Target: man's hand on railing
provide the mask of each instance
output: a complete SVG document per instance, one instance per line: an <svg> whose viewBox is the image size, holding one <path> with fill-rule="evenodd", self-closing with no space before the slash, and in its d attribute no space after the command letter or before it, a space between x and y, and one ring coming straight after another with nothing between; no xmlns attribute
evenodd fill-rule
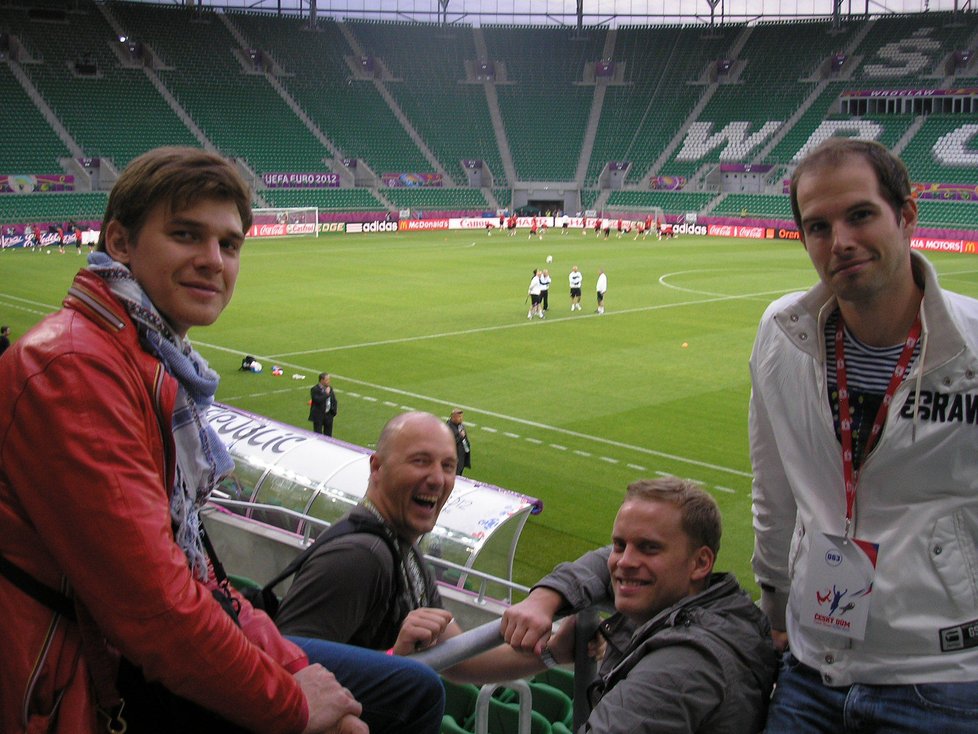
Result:
<svg viewBox="0 0 978 734"><path fill-rule="evenodd" d="M544 587L537 587L532 590L525 600L511 607L504 612L501 624L501 632L505 641L517 651L531 653L539 656L550 638L553 620L556 613L566 603L562 595L551 589ZM573 657L572 652L568 657Z"/></svg>
<svg viewBox="0 0 978 734"><path fill-rule="evenodd" d="M577 616L573 615L561 620L557 629L550 638L546 646L555 662L562 664L574 662ZM596 631L594 635L587 641L587 653L589 658L599 662L603 659L606 649L606 639Z"/></svg>
<svg viewBox="0 0 978 734"><path fill-rule="evenodd" d="M429 648L435 645L453 619L452 615L448 610L437 608L420 608L412 611L408 614L402 624L396 641L392 649L395 655L409 655Z"/></svg>

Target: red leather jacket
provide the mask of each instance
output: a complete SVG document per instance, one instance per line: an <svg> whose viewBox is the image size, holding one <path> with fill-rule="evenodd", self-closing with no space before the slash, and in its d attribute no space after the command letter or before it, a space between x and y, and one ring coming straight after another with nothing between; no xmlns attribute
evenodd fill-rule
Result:
<svg viewBox="0 0 978 734"><path fill-rule="evenodd" d="M47 317L6 352L0 362L0 554L48 586L74 594L90 612L107 639L151 678L237 723L260 732L302 732L308 720L307 700L291 674L308 664L300 648L283 639L267 616L243 602L239 629L214 600L208 587L194 579L171 531L168 496L174 469L170 422L177 386L159 362L141 349L133 323L97 276L83 270L77 275L61 310ZM75 624L53 613L0 576L0 731L9 734L28 732L84 733L97 731L91 682Z"/></svg>

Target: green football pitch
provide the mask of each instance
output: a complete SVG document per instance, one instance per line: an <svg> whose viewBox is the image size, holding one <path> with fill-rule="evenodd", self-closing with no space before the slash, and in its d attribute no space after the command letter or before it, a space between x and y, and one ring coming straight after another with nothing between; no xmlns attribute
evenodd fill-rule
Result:
<svg viewBox="0 0 978 734"><path fill-rule="evenodd" d="M446 233L341 235L247 242L234 301L216 326L191 331L191 338L223 378L217 400L306 428L308 391L319 371L330 371L340 399L335 437L370 447L384 422L400 410L427 410L446 418L452 406L463 406L473 446L473 466L467 476L542 499L545 511L529 520L517 550L516 581L530 584L556 564L606 542L626 485L634 479L671 473L699 481L715 496L724 513L725 530L718 568L734 571L749 588L753 586L749 563L752 544L747 416L749 392L748 360L756 325L766 305L780 294L809 287L816 278L802 246L796 242L683 237L673 240L596 239L592 233L550 231L543 240L455 231ZM0 252L0 323L10 324L15 338L58 305L82 258L66 253ZM966 256L932 255L945 287L978 298L978 260ZM548 318L527 320L526 294L533 267L549 267L553 280ZM584 273L583 310L570 312L566 275L574 264ZM597 270L605 269L609 280L605 315L594 314ZM266 367L262 375L237 371L244 354L255 355ZM283 367L284 377L271 376L273 364Z"/></svg>

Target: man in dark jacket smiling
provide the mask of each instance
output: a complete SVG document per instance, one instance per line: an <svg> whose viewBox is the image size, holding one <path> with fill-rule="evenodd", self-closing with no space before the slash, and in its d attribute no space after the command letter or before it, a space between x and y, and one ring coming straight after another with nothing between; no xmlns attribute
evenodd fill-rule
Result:
<svg viewBox="0 0 978 734"><path fill-rule="evenodd" d="M588 695L593 708L583 731L598 734L697 732L741 734L761 731L777 664L767 620L730 574L712 573L721 538L721 519L715 500L695 484L671 477L631 483L615 521L611 546L587 554L574 563L562 564L534 588L526 600L504 613L503 630L506 641L518 650L548 651L557 662L569 662L570 638L566 621L553 641L548 639L552 620L556 613L580 610L604 599L613 599L617 613L602 624L599 631L607 642L607 652Z"/></svg>

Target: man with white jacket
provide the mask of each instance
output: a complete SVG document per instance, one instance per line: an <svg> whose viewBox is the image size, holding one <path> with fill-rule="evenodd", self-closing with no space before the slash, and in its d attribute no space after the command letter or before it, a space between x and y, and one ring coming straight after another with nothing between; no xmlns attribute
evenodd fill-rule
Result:
<svg viewBox="0 0 978 734"><path fill-rule="evenodd" d="M771 304L762 318L751 358L752 387L750 421L755 541L753 565L778 644L786 650L768 720L766 732L973 732L978 721L978 438L978 301L943 290L929 261L909 248L919 215L904 165L881 145L858 139L833 138L815 149L797 168L791 180L791 204L802 241L822 281L807 292L787 295Z"/></svg>

